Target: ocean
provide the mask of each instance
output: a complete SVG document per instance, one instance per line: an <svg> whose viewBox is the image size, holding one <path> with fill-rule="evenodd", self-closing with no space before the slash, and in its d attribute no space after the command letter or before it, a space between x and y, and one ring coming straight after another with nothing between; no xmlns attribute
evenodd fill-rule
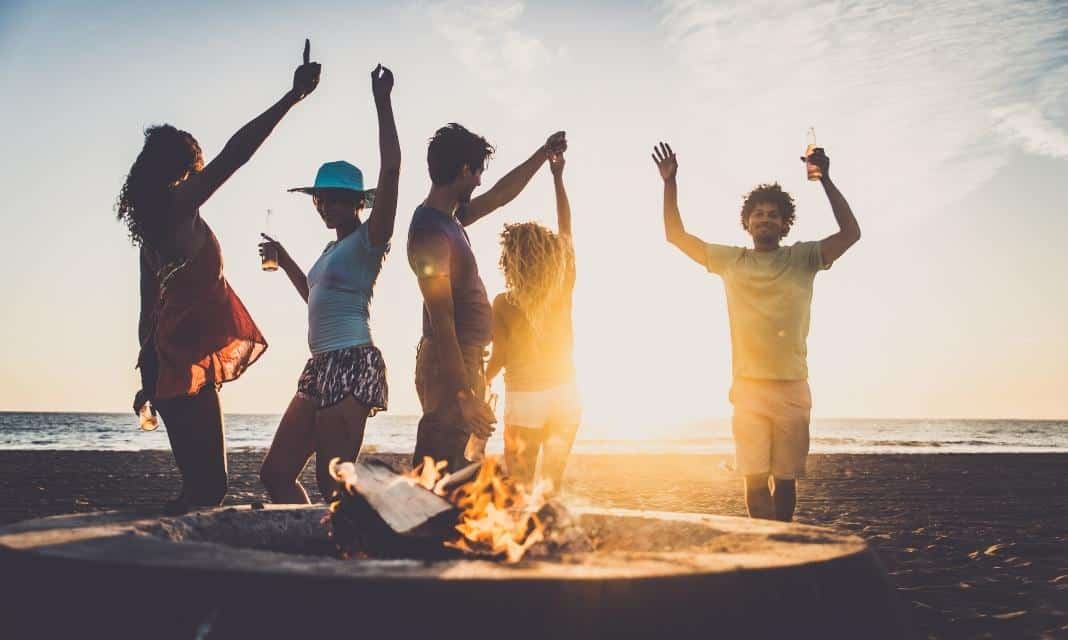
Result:
<svg viewBox="0 0 1068 640"><path fill-rule="evenodd" d="M921 453L1068 452L1068 421L1009 420L815 419L811 429L811 451L815 453ZM164 426L154 432L140 432L133 414L0 412L0 449L97 450L165 450L169 448ZM733 451L729 419L711 419L682 424L657 426L657 437L621 438L613 435L613 430L602 425L582 425L574 451L586 453L729 453ZM418 416L383 414L368 421L364 451L407 453L413 450ZM227 414L226 419L228 448L267 448L277 427L279 415ZM490 453L503 449L499 428L487 446Z"/></svg>

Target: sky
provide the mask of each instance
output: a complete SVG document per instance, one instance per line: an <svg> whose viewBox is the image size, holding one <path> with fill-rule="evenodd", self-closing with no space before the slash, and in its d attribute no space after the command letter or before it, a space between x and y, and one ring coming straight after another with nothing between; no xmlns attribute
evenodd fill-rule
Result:
<svg viewBox="0 0 1068 640"><path fill-rule="evenodd" d="M798 219L788 241L820 239L836 229L826 197L798 160L810 125L832 159L831 173L859 219L864 238L816 281L808 352L815 417L1068 418L1068 254L1060 244L1068 230L1068 10L1062 2L828 2L824 1L464 2L209 3L61 2L5 2L0 9L0 62L5 98L0 104L6 151L0 158L0 299L4 299L0 410L60 411L125 410L136 388L137 253L114 218L114 201L148 125L167 121L195 134L209 160L235 131L287 91L306 36L324 71L319 89L291 111L256 155L200 211L220 239L229 279L271 344L263 359L222 392L226 411L277 413L285 408L307 355L305 307L282 273L261 272L255 246L267 209L273 209L272 230L306 270L330 238L307 198L284 190L311 183L319 163L345 158L377 176L377 134L368 73L380 61L396 73L394 101L404 160L394 246L376 287L371 331L388 364L391 413L419 412L412 380L421 301L403 249L410 215L426 194L425 140L442 124L456 121L485 136L499 149L482 178L487 186L524 159L554 130L566 129L570 143L565 179L572 202L579 278L575 294L576 363L588 421L634 434L652 433L661 424L729 415L730 343L722 283L664 241L661 212L662 184L649 156L656 141L668 140L679 155L680 206L688 230L711 242L746 245L738 217L742 197L758 183L777 181L796 198ZM514 202L468 229L490 296L501 290L498 235L504 222L555 219L547 166Z"/></svg>

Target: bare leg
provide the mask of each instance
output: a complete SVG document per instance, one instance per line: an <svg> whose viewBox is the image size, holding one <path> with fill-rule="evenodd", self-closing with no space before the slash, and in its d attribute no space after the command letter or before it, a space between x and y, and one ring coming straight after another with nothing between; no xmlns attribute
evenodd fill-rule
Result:
<svg viewBox="0 0 1068 640"><path fill-rule="evenodd" d="M164 421L174 457L182 477L183 485L181 496L168 508L177 511L193 506L215 506L220 505L227 491L227 463L223 419L219 396L213 386L208 383L197 395L158 400L157 405Z"/></svg>
<svg viewBox="0 0 1068 640"><path fill-rule="evenodd" d="M784 479L774 478L772 480L774 489L773 496L775 511L775 516L778 521L791 522L796 504L796 481L793 479Z"/></svg>
<svg viewBox="0 0 1068 640"><path fill-rule="evenodd" d="M318 411L316 418L315 435L316 473L321 496L324 501L329 501L337 487L337 483L329 473L329 464L332 459L339 458L344 461L355 461L362 445L369 408L349 395L336 405Z"/></svg>
<svg viewBox="0 0 1068 640"><path fill-rule="evenodd" d="M769 474L757 474L745 476L745 493L748 512L751 518L775 519L775 509L769 487Z"/></svg>
<svg viewBox="0 0 1068 640"><path fill-rule="evenodd" d="M260 477L273 503L298 504L309 504L309 499L307 493L299 481L299 477L314 450L314 432L317 406L313 400L294 395L282 418L270 447L261 465Z"/></svg>
<svg viewBox="0 0 1068 640"><path fill-rule="evenodd" d="M544 437L544 429L535 429L506 425L504 434L505 444L505 462L509 474L520 482L529 486L533 479L538 456Z"/></svg>
<svg viewBox="0 0 1068 640"><path fill-rule="evenodd" d="M553 490L557 491L561 490L564 471L579 427L578 423L566 424L560 424L550 423L546 428L547 434L543 449L542 474L552 482Z"/></svg>

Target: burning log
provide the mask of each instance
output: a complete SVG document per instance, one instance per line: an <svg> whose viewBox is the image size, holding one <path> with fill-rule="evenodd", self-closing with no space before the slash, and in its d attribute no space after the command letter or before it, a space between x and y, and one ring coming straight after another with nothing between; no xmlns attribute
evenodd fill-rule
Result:
<svg viewBox="0 0 1068 640"><path fill-rule="evenodd" d="M436 518L453 510L454 506L441 497L427 490L410 476L396 473L387 465L380 461L332 464L331 471L343 486L347 493L359 495L390 529L401 535L419 535L421 528Z"/></svg>
<svg viewBox="0 0 1068 640"><path fill-rule="evenodd" d="M529 489L512 480L492 457L451 474L442 474L444 464L427 459L409 474L397 474L382 463L346 463L331 466L332 472L342 486L341 499L331 505L330 523L336 544L344 555L373 554L407 549L406 555L421 546L421 557L460 554L502 559L511 563L517 562L533 549L538 557L566 551L589 551L593 546L588 537L576 526L563 505L550 499L551 482L542 479Z"/></svg>

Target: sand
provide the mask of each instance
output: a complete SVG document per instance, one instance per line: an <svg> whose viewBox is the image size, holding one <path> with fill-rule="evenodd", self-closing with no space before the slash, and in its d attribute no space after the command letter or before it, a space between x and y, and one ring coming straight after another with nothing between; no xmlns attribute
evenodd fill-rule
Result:
<svg viewBox="0 0 1068 640"><path fill-rule="evenodd" d="M812 455L808 475L799 485L798 522L828 526L862 536L872 545L911 609L920 637L1068 638L1068 454L944 454L936 455ZM150 508L177 493L178 477L169 452L0 451L0 524L33 517L136 506ZM745 515L740 480L729 471L727 455L576 455L566 475L568 501L604 506ZM231 451L229 504L266 500L256 473L263 451ZM303 479L312 494L317 494L310 465Z"/></svg>

